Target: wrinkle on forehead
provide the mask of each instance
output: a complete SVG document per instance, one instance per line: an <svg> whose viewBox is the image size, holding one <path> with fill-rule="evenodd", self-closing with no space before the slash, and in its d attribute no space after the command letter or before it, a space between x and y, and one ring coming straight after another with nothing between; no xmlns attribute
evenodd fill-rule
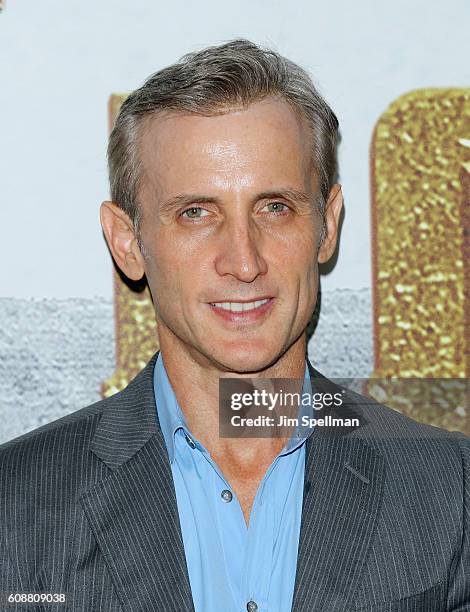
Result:
<svg viewBox="0 0 470 612"><path fill-rule="evenodd" d="M192 157L195 165L215 173L215 175L230 175L228 174L244 171L252 175L253 167L262 159L263 151L268 144L264 145L248 141L242 142L219 142L205 143L200 149L201 156L196 148Z"/></svg>
<svg viewBox="0 0 470 612"><path fill-rule="evenodd" d="M227 172L214 175L212 181L213 186L223 191L228 191L229 189L233 189L238 192L244 188L248 188L255 185L255 177L253 174L249 173L242 175L233 176L233 172L231 170L227 170Z"/></svg>

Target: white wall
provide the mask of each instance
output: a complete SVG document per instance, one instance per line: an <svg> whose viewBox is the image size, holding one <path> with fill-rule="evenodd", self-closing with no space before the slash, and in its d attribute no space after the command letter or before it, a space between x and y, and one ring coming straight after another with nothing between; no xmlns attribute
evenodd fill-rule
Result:
<svg viewBox="0 0 470 612"><path fill-rule="evenodd" d="M370 287L369 206L369 170L368 149L374 123L392 100L412 89L431 86L469 86L470 43L468 31L470 1L454 0L444 3L437 0L339 0L317 1L239 0L235 2L216 0L157 2L149 0L7 0L0 23L0 297L112 297L111 264L99 226L98 206L108 193L105 160L107 133L107 103L110 93L129 91L140 85L149 74L176 60L183 53L240 36L272 46L310 70L319 88L339 116L344 140L340 152L341 175L347 206L339 259L333 272L322 281L323 289Z"/></svg>

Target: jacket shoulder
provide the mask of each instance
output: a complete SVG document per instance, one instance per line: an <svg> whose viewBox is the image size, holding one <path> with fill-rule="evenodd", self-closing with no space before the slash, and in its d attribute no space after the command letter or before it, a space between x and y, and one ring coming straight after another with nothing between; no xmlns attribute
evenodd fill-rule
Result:
<svg viewBox="0 0 470 612"><path fill-rule="evenodd" d="M48 479L59 478L75 484L75 489L81 485L86 485L90 478L98 477L98 473L109 469L92 451L95 436L100 430L113 428L119 420L121 424L126 414L133 414L136 403L145 399L145 390L150 389L153 394L152 378L153 366L158 354L157 352L147 365L124 389L109 397L96 402L24 434L0 446L0 492L9 491L11 495L16 491L37 487ZM141 423L136 416L135 426L139 427Z"/></svg>
<svg viewBox="0 0 470 612"><path fill-rule="evenodd" d="M22 449L24 451L40 443L54 438L61 435L67 435L71 432L76 433L86 428L88 423L97 422L106 408L107 403L110 398L106 398L89 405L32 430L21 435L0 445L0 457L15 453Z"/></svg>
<svg viewBox="0 0 470 612"><path fill-rule="evenodd" d="M348 394L352 397L352 401L360 405L364 417L372 432L373 431L388 433L395 432L405 434L412 436L427 436L440 438L453 437L457 432L452 432L437 426L421 422L368 396L361 395L357 393L349 391ZM426 408L425 402L423 408Z"/></svg>
<svg viewBox="0 0 470 612"><path fill-rule="evenodd" d="M85 407L22 435L0 446L0 494L4 499L30 496L37 500L36 492L42 487L45 494L47 483L64 486L69 495L83 484L77 469L78 464L82 466L83 476L88 471L84 466L94 460L90 451L90 444L100 420L108 405L111 397Z"/></svg>
<svg viewBox="0 0 470 612"><path fill-rule="evenodd" d="M451 431L432 425L420 422L367 396L348 390L347 395L350 405L359 414L360 426L352 433L384 456L387 462L395 467L402 466L404 473L420 472L446 479L450 476L461 481L462 462L467 458L470 447L470 438L460 431Z"/></svg>

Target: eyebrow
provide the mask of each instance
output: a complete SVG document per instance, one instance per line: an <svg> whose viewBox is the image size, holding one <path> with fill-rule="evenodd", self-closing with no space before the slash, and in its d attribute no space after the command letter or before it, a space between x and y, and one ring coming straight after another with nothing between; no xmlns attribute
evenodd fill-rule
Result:
<svg viewBox="0 0 470 612"><path fill-rule="evenodd" d="M299 190L291 188L284 188L261 192L257 197L256 200L265 199L282 198L308 204L312 202L313 196L307 194Z"/></svg>
<svg viewBox="0 0 470 612"><path fill-rule="evenodd" d="M161 205L160 212L166 213L170 213L181 207L196 203L210 203L221 204L220 198L199 194L180 194L171 198ZM265 199L281 198L305 204L311 204L314 197L299 190L288 187L264 191L257 194L253 199L253 203Z"/></svg>

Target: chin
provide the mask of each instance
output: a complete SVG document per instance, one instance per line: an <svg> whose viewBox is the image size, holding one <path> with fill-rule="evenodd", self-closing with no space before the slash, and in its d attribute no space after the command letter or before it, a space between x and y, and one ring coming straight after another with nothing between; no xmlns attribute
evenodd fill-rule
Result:
<svg viewBox="0 0 470 612"><path fill-rule="evenodd" d="M238 373L247 373L260 371L270 366L280 356L280 352L273 347L260 346L256 348L252 346L234 346L233 342L223 351L219 349L212 354L213 358L230 371Z"/></svg>

